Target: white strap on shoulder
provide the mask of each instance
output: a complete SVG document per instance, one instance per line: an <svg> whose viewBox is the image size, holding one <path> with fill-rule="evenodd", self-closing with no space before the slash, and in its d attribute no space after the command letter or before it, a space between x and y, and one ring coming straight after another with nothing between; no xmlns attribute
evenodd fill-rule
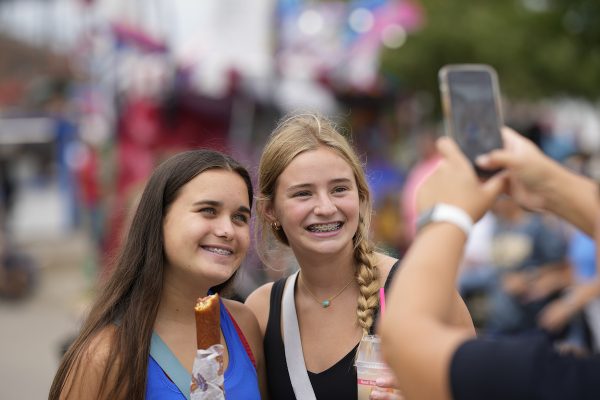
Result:
<svg viewBox="0 0 600 400"><path fill-rule="evenodd" d="M282 300L282 319L284 348L288 371L294 392L297 399L308 400L317 400L310 381L304 359L299 330L294 297L294 290L298 272L288 277L284 290Z"/></svg>

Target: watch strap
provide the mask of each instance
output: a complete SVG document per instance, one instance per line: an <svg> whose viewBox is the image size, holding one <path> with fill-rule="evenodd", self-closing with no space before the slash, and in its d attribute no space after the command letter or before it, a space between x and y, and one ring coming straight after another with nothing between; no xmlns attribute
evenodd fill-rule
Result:
<svg viewBox="0 0 600 400"><path fill-rule="evenodd" d="M419 231L425 226L434 222L446 222L451 223L458 227L459 227L468 237L473 227L473 221L469 214L461 208L450 204L442 203L438 203L420 215L417 220L417 231Z"/></svg>

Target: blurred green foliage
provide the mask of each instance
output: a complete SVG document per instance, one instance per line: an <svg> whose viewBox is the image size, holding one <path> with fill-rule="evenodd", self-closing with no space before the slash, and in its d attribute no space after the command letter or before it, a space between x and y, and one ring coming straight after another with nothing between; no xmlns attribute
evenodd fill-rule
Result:
<svg viewBox="0 0 600 400"><path fill-rule="evenodd" d="M397 85L397 90L408 93L424 90L438 97L437 72L441 66L451 63L486 63L495 67L498 72L503 93L511 98L530 99L566 95L598 100L600 92L600 0L419 0L425 11L425 25L421 30L412 33L403 47L395 50L385 50L382 56L382 74Z"/></svg>

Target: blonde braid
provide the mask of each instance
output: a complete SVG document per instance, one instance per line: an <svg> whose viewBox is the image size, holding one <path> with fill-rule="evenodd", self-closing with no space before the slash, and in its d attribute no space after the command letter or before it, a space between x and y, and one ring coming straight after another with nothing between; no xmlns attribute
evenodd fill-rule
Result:
<svg viewBox="0 0 600 400"><path fill-rule="evenodd" d="M373 260L373 250L366 241L362 240L355 249L354 256L358 264L358 271L356 277L359 287L359 291L357 312L358 322L363 330L363 334L368 335L374 321L374 313L379 304L378 294L379 288L379 271Z"/></svg>

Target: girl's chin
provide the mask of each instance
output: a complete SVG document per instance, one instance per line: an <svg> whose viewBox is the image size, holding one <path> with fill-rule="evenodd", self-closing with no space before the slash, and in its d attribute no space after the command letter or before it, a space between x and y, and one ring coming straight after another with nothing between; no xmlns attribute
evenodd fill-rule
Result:
<svg viewBox="0 0 600 400"><path fill-rule="evenodd" d="M313 253L325 256L326 255L340 255L343 253L345 253L348 248L346 245L338 243L316 243L314 244L310 244L306 246L303 246L303 251L310 253Z"/></svg>

